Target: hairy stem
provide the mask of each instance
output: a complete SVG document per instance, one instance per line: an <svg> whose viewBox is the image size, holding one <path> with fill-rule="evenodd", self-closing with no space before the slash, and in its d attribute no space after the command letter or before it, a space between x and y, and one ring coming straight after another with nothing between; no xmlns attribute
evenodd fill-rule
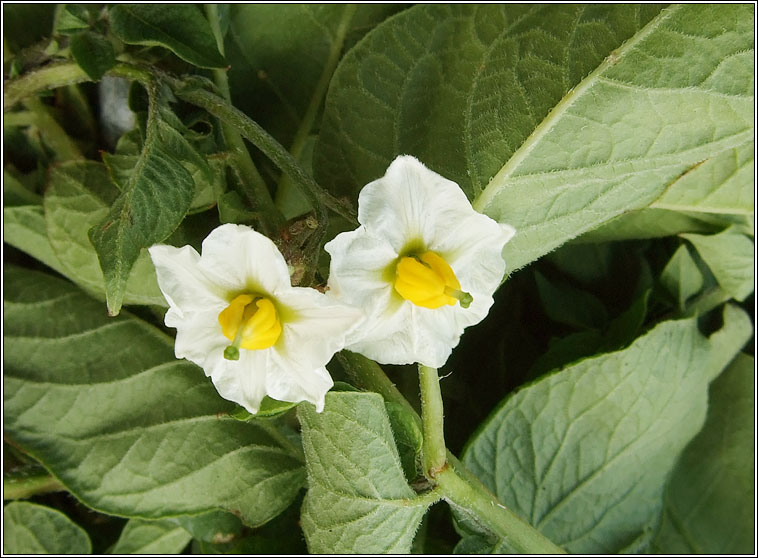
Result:
<svg viewBox="0 0 758 558"><path fill-rule="evenodd" d="M430 481L434 481L440 471L444 469L447 463L447 452L444 439L444 433L443 406L437 369L419 364L419 375L421 395L422 414L423 452L422 450L424 473Z"/></svg>
<svg viewBox="0 0 758 558"><path fill-rule="evenodd" d="M437 472L433 480L436 485L435 492L439 492L450 504L469 515L485 528L507 542L513 549L524 553L539 554L561 554L565 552L528 523L500 503L475 475L468 470L451 452L445 450L447 466ZM351 379L358 387L379 393L387 400L403 405L412 412L418 424L422 426L423 422L411 405L390 380L377 363L360 355L343 350L338 357ZM439 417L439 424L441 428L441 400L440 407L432 411ZM427 447L427 429L424 428L424 452ZM436 370L428 369L434 372L434 377L428 380L436 380L437 386ZM422 402L424 396L422 386Z"/></svg>
<svg viewBox="0 0 758 558"><path fill-rule="evenodd" d="M437 487L445 499L452 505L462 510L489 529L515 551L522 553L546 555L551 554L564 554L564 550L555 544L510 510L498 502L494 496L480 483L472 483L456 470L463 465L454 465L439 472L436 477Z"/></svg>
<svg viewBox="0 0 758 558"><path fill-rule="evenodd" d="M300 188L315 208L324 205L357 225L357 220L354 212L337 199L321 189L312 177L306 173L290 153L259 125L243 113L211 92L197 89L187 90L182 90L181 81L171 79L176 86L176 94L181 98L204 109L208 112L233 126L267 156L282 171L287 173Z"/></svg>
<svg viewBox="0 0 758 558"><path fill-rule="evenodd" d="M4 88L4 111L7 111L23 99L31 96L38 92L81 82L90 81L90 79L80 67L72 62L48 66L36 71L30 72L16 79L8 81Z"/></svg>

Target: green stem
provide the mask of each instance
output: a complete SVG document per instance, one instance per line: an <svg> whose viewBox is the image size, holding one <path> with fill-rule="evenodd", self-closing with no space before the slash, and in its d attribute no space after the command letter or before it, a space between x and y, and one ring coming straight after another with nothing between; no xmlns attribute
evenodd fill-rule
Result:
<svg viewBox="0 0 758 558"><path fill-rule="evenodd" d="M413 407L386 375L382 369L376 362L361 355L347 350L344 350L337 354L337 358L356 387L380 394L386 400L402 405L412 413L418 425L422 426L421 419Z"/></svg>
<svg viewBox="0 0 758 558"><path fill-rule="evenodd" d="M27 111L10 112L4 115L3 122L3 126L11 126L22 127L36 125L37 121L35 114L27 110Z"/></svg>
<svg viewBox="0 0 758 558"><path fill-rule="evenodd" d="M454 506L466 511L500 538L506 542L513 550L521 553L547 555L552 554L565 554L564 550L556 545L510 510L498 502L493 495L480 484L467 481L456 471L456 467L448 467L437 474L436 478L437 486L444 498Z"/></svg>
<svg viewBox="0 0 758 558"><path fill-rule="evenodd" d="M24 477L8 478L4 478L3 495L4 500L25 499L40 494L65 490L65 488L61 483L51 476L47 474Z"/></svg>
<svg viewBox="0 0 758 558"><path fill-rule="evenodd" d="M188 102L204 109L208 112L235 127L242 135L259 149L282 171L288 173L295 183L301 186L303 193L316 208L322 204L356 224L357 220L354 211L326 192L322 190L312 177L305 172L294 157L278 142L259 125L242 112L213 93L201 89L181 90L182 81L167 77L175 87L177 96Z"/></svg>
<svg viewBox="0 0 758 558"><path fill-rule="evenodd" d="M499 537L507 541L513 548L525 553L544 554L561 554L565 552L537 530L501 504L493 494L450 452L446 450L447 466L437 473L434 481L437 485L433 492L439 492L448 502L475 517L481 524ZM407 400L399 391L377 363L360 355L344 350L337 356L353 382L359 387L381 394L385 399L402 405L411 411L417 422L421 426L422 420ZM426 445L426 428L424 441Z"/></svg>
<svg viewBox="0 0 758 558"><path fill-rule="evenodd" d="M270 230L265 231L269 236L273 236L281 227L283 223L283 217L274 203L268 188L253 161L242 137L234 126L223 120L221 122L223 136L232 153L234 162L238 170L243 183L248 187L243 188L245 195L267 221L263 225ZM205 4L206 15L220 52L223 56L225 52L223 35L220 30L217 4ZM231 98L226 69L213 69L214 81L226 101L231 105Z"/></svg>
<svg viewBox="0 0 758 558"><path fill-rule="evenodd" d="M446 456L447 452L444 437L443 405L437 369L419 364L419 374L421 395L422 417L423 447L422 453L424 473L430 481L434 481L438 473L444 469L447 463Z"/></svg>
<svg viewBox="0 0 758 558"><path fill-rule="evenodd" d="M65 86L90 80L84 71L74 63L64 63L59 65L48 66L39 70L25 74L21 77L7 82L4 89L4 112L9 110L23 99L41 91Z"/></svg>
<svg viewBox="0 0 758 558"><path fill-rule="evenodd" d="M38 97L28 97L23 102L25 107L34 114L35 123L40 133L55 154L57 159L63 161L84 158L78 147L53 117L50 113L48 108Z"/></svg>

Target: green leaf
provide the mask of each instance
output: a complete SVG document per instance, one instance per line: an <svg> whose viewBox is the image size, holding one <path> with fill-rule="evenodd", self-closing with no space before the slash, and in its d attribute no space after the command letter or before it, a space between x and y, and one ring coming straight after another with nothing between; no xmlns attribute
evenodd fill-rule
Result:
<svg viewBox="0 0 758 558"><path fill-rule="evenodd" d="M126 524L118 540L110 550L109 554L179 554L189 543L192 537L187 531L170 520L155 520L131 519Z"/></svg>
<svg viewBox="0 0 758 558"><path fill-rule="evenodd" d="M68 273L56 254L47 235L44 212L42 206L36 205L29 206L7 206L3 208L3 241L35 258L52 269L64 275Z"/></svg>
<svg viewBox="0 0 758 558"><path fill-rule="evenodd" d="M70 40L70 48L72 56L77 63L93 81L98 81L110 69L116 64L115 52L113 46L109 40L100 34L90 31L83 31L72 36Z"/></svg>
<svg viewBox="0 0 758 558"><path fill-rule="evenodd" d="M218 50L217 44L209 25L196 5L186 4L120 4L111 6L109 10L112 32L126 43L153 46L161 46L170 50L185 61L202 68L218 68L226 66L226 62Z"/></svg>
<svg viewBox="0 0 758 558"><path fill-rule="evenodd" d="M53 27L53 23L56 5L51 3L21 3L3 5L3 39L7 44L10 51L14 53L36 42L50 37Z"/></svg>
<svg viewBox="0 0 758 558"><path fill-rule="evenodd" d="M755 175L754 162L754 142L750 141L736 148L729 149L703 161L697 167L686 173L668 187L661 197L653 203L651 207L681 211L688 211L712 213L752 214L754 210L754 190L752 182ZM743 71L747 66L738 64L731 60L725 60L725 66L734 66L734 71Z"/></svg>
<svg viewBox="0 0 758 558"><path fill-rule="evenodd" d="M576 554L609 553L646 547L662 508L664 485L682 449L697 434L706 416L708 383L727 365L751 335L752 327L747 314L731 304L725 308L723 327L707 339L699 333L696 319L663 322L624 350L580 361L512 395L497 409L470 441L462 460L504 503L557 544Z"/></svg>
<svg viewBox="0 0 758 558"><path fill-rule="evenodd" d="M160 105L163 101L157 91L152 91L145 143L128 180L122 187L121 195L117 198L104 218L89 230L89 237L97 252L101 268L105 279L106 299L109 314L116 315L120 311L129 275L142 249L165 240L178 226L190 208L196 186L191 175L180 161L187 157L184 144L172 134L162 134L169 126L159 118Z"/></svg>
<svg viewBox="0 0 758 558"><path fill-rule="evenodd" d="M459 183L473 201L474 208L516 228L517 234L503 252L511 269L517 269L566 242L626 212L647 207L662 195L667 187L704 160L728 150L747 148L754 135L753 62L753 14L750 6L676 5L662 11L655 5L418 5L384 22L343 58L330 87L314 163L317 180L337 193L355 195L362 186L382 174L397 154L412 153L435 171Z"/></svg>
<svg viewBox="0 0 758 558"><path fill-rule="evenodd" d="M392 430L405 476L408 482L413 482L418 478L423 476L421 465L421 455L423 436L416 417L406 406L390 401L386 401L385 406Z"/></svg>
<svg viewBox="0 0 758 558"><path fill-rule="evenodd" d="M45 506L26 502L14 502L3 507L3 554L90 554L92 550L89 537L84 530L59 511Z"/></svg>
<svg viewBox="0 0 758 558"><path fill-rule="evenodd" d="M720 233L713 235L681 234L681 237L691 242L710 269L721 287L736 300L743 301L754 289L754 244L752 240L732 227Z"/></svg>
<svg viewBox="0 0 758 558"><path fill-rule="evenodd" d="M35 205L41 203L42 197L24 184L20 179L15 176L5 168L3 171L3 203L5 206L12 205Z"/></svg>
<svg viewBox="0 0 758 558"><path fill-rule="evenodd" d="M230 62L229 80L233 103L253 118L281 143L289 148L302 125L312 129L313 122L303 124L308 109L314 102L319 109L333 68L332 59L340 55L347 43L354 43L375 25L403 7L395 5L359 5L348 22L341 22L351 11L350 6L334 4L290 4L278 5L256 4L235 4L231 6L230 29L226 41L226 52ZM315 130L307 129L300 133L306 135ZM325 73L326 81L319 87ZM292 154L299 158L300 152Z"/></svg>
<svg viewBox="0 0 758 558"><path fill-rule="evenodd" d="M560 284L552 283L536 270L534 273L538 292L543 308L550 319L559 323L582 329L601 329L607 321L607 313L601 301L590 292L575 288L567 284Z"/></svg>
<svg viewBox="0 0 758 558"><path fill-rule="evenodd" d="M120 516L158 518L220 510L235 512L248 525L261 525L286 508L304 484L305 474L300 453L272 424L264 422L241 422L226 416L235 404L221 399L200 368L174 358L173 339L128 313L113 319L106 316L100 304L65 281L14 267L6 267L4 278L4 412L6 436L37 459L80 500L93 509Z"/></svg>
<svg viewBox="0 0 758 558"><path fill-rule="evenodd" d="M56 15L55 26L55 32L66 35L78 33L83 30L89 29L91 17L87 6L80 4L63 4Z"/></svg>
<svg viewBox="0 0 758 558"><path fill-rule="evenodd" d="M66 276L99 298L104 299L106 291L102 272L95 249L88 237L88 231L107 215L109 207L118 195L118 191L113 185L104 165L91 161L73 161L53 167L50 172L48 189L44 201L47 235ZM130 272L124 293L124 303L166 306L166 302L158 286L154 268L147 252L142 251Z"/></svg>
<svg viewBox="0 0 758 558"><path fill-rule="evenodd" d="M230 513L218 511L213 511L207 513L189 516L181 516L168 519L180 526L191 534L194 539L214 543L226 543L239 537L243 528L241 521L234 515Z"/></svg>
<svg viewBox="0 0 758 558"><path fill-rule="evenodd" d="M298 414L303 430L303 445L305 452L309 486L303 505L302 524L310 553L409 553L415 533L427 508L433 502L416 496L406 481L383 400L378 394L355 392L327 393L325 410L319 414L311 404L300 404Z"/></svg>
<svg viewBox="0 0 758 558"><path fill-rule="evenodd" d="M678 248L661 273L661 282L666 289L672 294L677 301L680 311L684 309L686 300L700 291L704 284L704 280L703 275L689 252L687 246L683 244Z"/></svg>
<svg viewBox="0 0 758 558"><path fill-rule="evenodd" d="M755 518L754 495L755 440L754 417L755 362L753 357L741 353L710 387L708 414L704 428L688 446L680 458L669 483L663 520L655 542L656 551L667 554L750 554L754 552L754 522Z"/></svg>
<svg viewBox="0 0 758 558"><path fill-rule="evenodd" d="M274 555L284 554L289 555L303 555L307 553L306 545L299 525L301 502L302 498L297 498L290 507L281 514L261 527L254 529L247 529L237 536L225 538L219 537L212 541L206 538L196 539L193 543L193 554Z"/></svg>

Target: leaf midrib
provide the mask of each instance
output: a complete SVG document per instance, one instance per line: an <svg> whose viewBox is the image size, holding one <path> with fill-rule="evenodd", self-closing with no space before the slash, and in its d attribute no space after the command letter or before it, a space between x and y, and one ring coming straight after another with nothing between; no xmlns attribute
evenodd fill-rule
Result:
<svg viewBox="0 0 758 558"><path fill-rule="evenodd" d="M482 192L472 203L475 210L481 212L488 206L499 192L500 185L505 183L543 138L551 131L554 126L573 104L577 100L590 88L607 69L619 63L624 54L635 47L644 40L666 20L674 14L681 6L676 5L665 9L630 39L615 50L594 70L572 90L568 92L526 139L501 169L496 173Z"/></svg>

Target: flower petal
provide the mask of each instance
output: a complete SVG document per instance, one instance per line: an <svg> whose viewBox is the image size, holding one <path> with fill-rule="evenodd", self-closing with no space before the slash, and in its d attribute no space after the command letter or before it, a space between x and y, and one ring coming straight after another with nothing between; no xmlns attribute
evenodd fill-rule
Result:
<svg viewBox="0 0 758 558"><path fill-rule="evenodd" d="M326 368L322 366L313 370L292 368L280 368L277 374L268 376L267 391L269 396L281 401L288 401L292 402L309 401L315 405L318 413L324 410L325 396L334 383Z"/></svg>
<svg viewBox="0 0 758 558"><path fill-rule="evenodd" d="M292 288L277 294L277 301L294 315L294 319L284 319L282 337L276 346L283 358L287 359L292 367L309 371L326 365L335 353L344 347L346 336L363 321L364 315L362 311L354 307L346 305L309 288Z"/></svg>
<svg viewBox="0 0 758 558"><path fill-rule="evenodd" d="M271 240L246 225L225 224L213 230L203 242L199 267L206 276L222 288L230 292L246 292L270 295L280 287L287 287L291 285L287 264L276 246Z"/></svg>
<svg viewBox="0 0 758 558"><path fill-rule="evenodd" d="M331 297L361 309L371 315L370 309L378 304L385 304L391 294L392 288L387 279L388 267L394 263L398 256L386 240L370 235L363 226L354 231L340 234L333 240L325 245L325 250L331 255L330 273L327 294Z"/></svg>
<svg viewBox="0 0 758 558"><path fill-rule="evenodd" d="M240 351L240 358L236 361L226 360L223 356L215 362L209 374L219 394L224 398L240 405L253 414L258 412L261 402L267 393L267 381L269 373L276 373L276 369L271 364L273 349L266 349L259 351Z"/></svg>
<svg viewBox="0 0 758 558"><path fill-rule="evenodd" d="M223 299L223 290L213 283L198 267L200 257L190 245L179 248L167 245L155 245L149 248L149 252L154 264L160 288L170 306L169 312L178 320L182 319L185 314L204 310L211 306L219 304ZM167 324L172 327L177 327L173 324Z"/></svg>
<svg viewBox="0 0 758 558"><path fill-rule="evenodd" d="M171 311L167 312L166 325L177 328L177 334L175 344L175 354L177 358L185 358L203 368L208 376L219 357L223 359L223 351L230 343L228 339L223 336L217 316L219 311L218 307L209 309L204 312L198 312L181 320L172 320L169 324L169 315Z"/></svg>
<svg viewBox="0 0 758 558"><path fill-rule="evenodd" d="M413 156L398 156L387 170L385 176L366 185L359 195L359 221L372 235L386 239L399 254L410 241L421 241L427 246L441 233L460 217L461 208L473 211L463 191L453 182L428 169Z"/></svg>
<svg viewBox="0 0 758 558"><path fill-rule="evenodd" d="M350 336L347 348L384 363L402 364L416 362L436 367L442 366L460 339L465 328L483 320L493 303L492 295L502 280L505 270L502 249L516 231L475 211L458 185L431 171L413 157L401 156L392 163L383 177L365 186L359 197L359 229L339 235L325 247L332 257L329 285L331 295L364 309L368 317L360 329L361 335ZM394 275L391 267L409 250L434 252L451 266L462 291L474 297L467 309L458 304L431 309L421 307L402 299L394 290Z"/></svg>

